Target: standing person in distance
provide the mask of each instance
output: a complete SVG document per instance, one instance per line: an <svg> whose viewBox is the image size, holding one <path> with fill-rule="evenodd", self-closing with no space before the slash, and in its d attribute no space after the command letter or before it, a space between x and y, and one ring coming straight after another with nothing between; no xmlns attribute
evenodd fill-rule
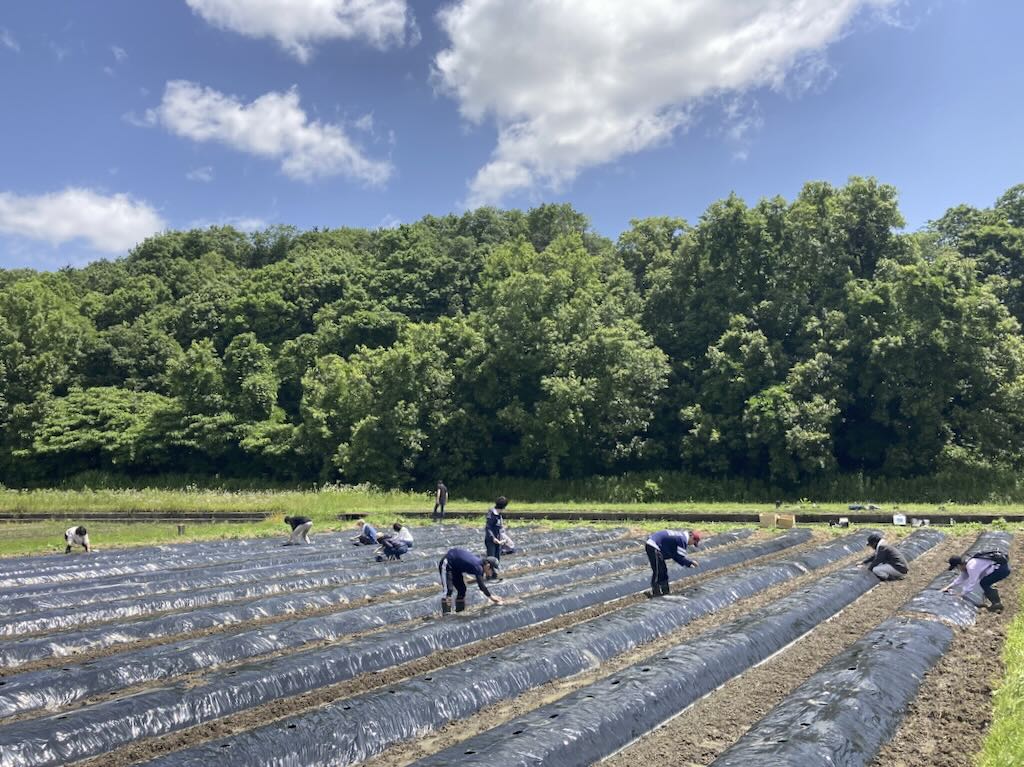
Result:
<svg viewBox="0 0 1024 767"><path fill-rule="evenodd" d="M899 550L885 541L880 533L871 533L867 540L867 546L873 549L873 553L862 561L875 576L884 581L902 580L909 571L907 561Z"/></svg>
<svg viewBox="0 0 1024 767"><path fill-rule="evenodd" d="M505 536L504 523L502 513L509 503L506 497L500 496L492 507L487 511L485 531L485 547L487 556L500 560L501 552L501 544Z"/></svg>
<svg viewBox="0 0 1024 767"><path fill-rule="evenodd" d="M435 496L435 503L432 515L433 519L439 522L443 522L445 508L448 498L448 489L442 480L438 480Z"/></svg>
<svg viewBox="0 0 1024 767"><path fill-rule="evenodd" d="M698 546L702 538L701 532L692 530L686 531L662 530L652 534L645 543L645 548L652 571L651 584L652 597L670 594L667 564L666 559L672 559L684 567L698 567L699 563L688 558L685 553L689 545Z"/></svg>
<svg viewBox="0 0 1024 767"><path fill-rule="evenodd" d="M1010 573L1008 555L1000 551L989 551L976 554L966 559L956 556L949 558L949 570L958 570L958 578L941 591L948 593L959 586L961 595L965 595L980 586L989 603L989 609L994 612L1002 612L1003 608L998 591L994 588L994 584L1008 577Z"/></svg>
<svg viewBox="0 0 1024 767"><path fill-rule="evenodd" d="M65 531L64 538L66 543L65 554L69 554L72 550L73 546L81 545L87 553L91 552L91 548L87 529L83 526L74 526L69 528Z"/></svg>
<svg viewBox="0 0 1024 767"><path fill-rule="evenodd" d="M451 598L453 589L456 593L455 612L462 612L465 608L466 587L465 576L472 576L483 594L494 604L502 604L502 599L491 594L484 579L494 579L499 568L499 561L493 557L480 557L465 549L452 547L439 562L438 571L444 593L442 600L442 613L451 612Z"/></svg>
<svg viewBox="0 0 1024 767"><path fill-rule="evenodd" d="M312 544L308 534L313 524L310 518L303 516L285 516L284 522L289 525L292 531L289 540L283 545Z"/></svg>

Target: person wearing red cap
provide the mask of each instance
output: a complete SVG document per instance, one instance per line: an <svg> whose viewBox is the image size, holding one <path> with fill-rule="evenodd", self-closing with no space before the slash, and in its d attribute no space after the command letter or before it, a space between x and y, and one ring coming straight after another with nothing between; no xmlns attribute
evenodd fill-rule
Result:
<svg viewBox="0 0 1024 767"><path fill-rule="evenodd" d="M702 537L700 532L691 530L687 531L661 530L651 535L646 542L645 548L652 571L651 586L652 598L669 594L669 583L666 559L672 559L684 567L699 567L697 562L686 557L685 553L689 545L697 547Z"/></svg>

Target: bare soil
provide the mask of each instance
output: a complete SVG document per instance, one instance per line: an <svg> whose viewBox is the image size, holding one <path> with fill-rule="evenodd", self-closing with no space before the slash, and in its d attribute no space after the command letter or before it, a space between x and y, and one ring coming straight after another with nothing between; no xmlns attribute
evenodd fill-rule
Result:
<svg viewBox="0 0 1024 767"><path fill-rule="evenodd" d="M911 573L902 581L881 583L830 620L823 623L792 646L710 694L658 729L602 763L610 767L631 767L637 764L671 763L685 767L702 767L711 763L758 721L832 658L892 614L943 570L948 557L963 550L973 540L973 536L960 536L947 539L911 564Z"/></svg>
<svg viewBox="0 0 1024 767"><path fill-rule="evenodd" d="M873 767L963 767L979 751L991 721L993 692L1005 672L1001 654L1009 625L1020 608L1018 598L1024 578L1019 569L1013 569L1010 577L997 585L1006 609L1001 614L980 609L976 626L958 631L952 645L937 665L926 675L918 696L908 708L901 727L873 763ZM1011 551L1011 563L1023 562L1024 543L1018 535Z"/></svg>

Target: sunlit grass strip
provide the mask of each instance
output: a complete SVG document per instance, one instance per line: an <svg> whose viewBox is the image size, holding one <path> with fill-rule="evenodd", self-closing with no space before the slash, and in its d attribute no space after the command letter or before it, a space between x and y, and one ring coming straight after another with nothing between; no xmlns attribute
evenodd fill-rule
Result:
<svg viewBox="0 0 1024 767"><path fill-rule="evenodd" d="M1003 651L1003 657L1006 670L1005 675L994 697L993 721L977 762L980 767L1019 767L1024 764L1024 611L1020 611L1011 625ZM1017 597L1024 602L1024 588Z"/></svg>

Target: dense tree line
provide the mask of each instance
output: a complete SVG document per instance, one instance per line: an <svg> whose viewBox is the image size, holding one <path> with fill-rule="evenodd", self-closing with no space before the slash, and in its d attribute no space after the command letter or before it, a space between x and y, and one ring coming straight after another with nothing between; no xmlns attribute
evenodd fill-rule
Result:
<svg viewBox="0 0 1024 767"><path fill-rule="evenodd" d="M956 206L918 233L905 234L894 187L855 177L845 187L809 183L792 203L776 197L748 206L735 195L712 205L696 223L665 217L637 220L615 243L590 231L587 218L565 205L545 205L525 212L482 209L382 230L273 228L250 236L225 227L155 235L122 259L51 273L0 270L0 479L9 484L99 469L137 475L173 472L407 485L493 474L561 478L649 469L756 478L784 486L849 472L892 477L948 471L1018 468L1024 455L1024 184L1013 188L988 209Z"/></svg>

